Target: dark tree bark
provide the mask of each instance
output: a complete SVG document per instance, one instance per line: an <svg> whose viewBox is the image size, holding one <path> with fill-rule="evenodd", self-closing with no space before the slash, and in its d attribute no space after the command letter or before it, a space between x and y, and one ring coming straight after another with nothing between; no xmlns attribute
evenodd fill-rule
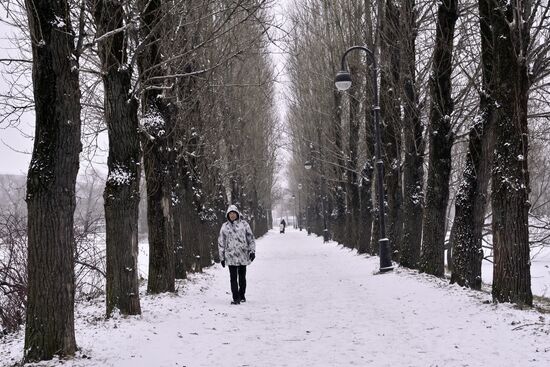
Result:
<svg viewBox="0 0 550 367"><path fill-rule="evenodd" d="M528 135L527 113L529 81L528 72L529 17L530 1L512 2L497 0L489 0L493 34L493 75L491 92L496 104L494 115L495 144L492 177L493 242L494 256L493 286L492 293L494 301L532 305L528 219L529 206Z"/></svg>
<svg viewBox="0 0 550 367"><path fill-rule="evenodd" d="M448 203L450 170L451 172L451 150L454 139L454 134L451 127L451 116L453 108L451 77L454 30L457 17L457 0L443 0L438 7L436 34L436 41L433 59L433 68L430 83L431 100L429 134L430 143L429 152L429 163L423 223L423 237L420 270L427 273L442 277L444 273L444 246L446 222L446 210Z"/></svg>
<svg viewBox="0 0 550 367"><path fill-rule="evenodd" d="M335 169L337 180L336 185L329 188L327 186L327 192L331 191L333 192L334 204L336 211L336 217L331 224L331 234L335 240L342 244L345 235L344 230L346 209L345 194L342 186L343 170L345 163L341 153L344 149L342 125L342 97L340 92L334 91L334 98L335 103L334 108L334 116L333 131L336 150L338 156L337 161L337 165ZM319 136L319 143L321 144L322 140Z"/></svg>
<svg viewBox="0 0 550 367"><path fill-rule="evenodd" d="M479 117L472 127L469 134L469 146L463 178L457 194L455 209L455 217L450 237L452 252L452 271L451 282L464 286L479 290L482 284L481 271L483 257L482 240L482 232L485 219L485 210L488 199L487 194L492 159L493 143L491 137L491 121L493 116L494 102L491 97L492 49L492 35L489 5L487 1L483 0L479 2L482 75L483 88L480 97L480 112Z"/></svg>
<svg viewBox="0 0 550 367"><path fill-rule="evenodd" d="M374 119L372 108L374 97L372 93L372 74L373 70L369 68L365 79L366 91L366 100L371 102L369 108L364 108L365 118L365 130L366 160L361 171L359 192L360 202L359 237L359 242L358 253L372 253L371 241L373 220L372 188L374 168L374 140L373 133L374 129L373 124ZM374 50L373 29L372 19L368 17L364 30L364 38L370 50ZM363 5L365 14L372 10L372 2L369 0L365 0Z"/></svg>
<svg viewBox="0 0 550 367"><path fill-rule="evenodd" d="M400 56L398 32L399 18L399 10L393 0L386 0L384 19L381 28L381 60L380 103L383 127L381 131L382 135L385 173L384 184L386 190L387 210L387 236L390 242L393 259L398 261L402 234L402 199L400 175L401 143L400 103L398 94L400 74Z"/></svg>
<svg viewBox="0 0 550 367"><path fill-rule="evenodd" d="M33 152L27 178L28 240L28 292L27 296L24 358L26 362L52 359L55 355L68 356L74 355L76 348L74 329L74 262L75 244L73 224L75 205L75 186L79 165L81 118L78 59L75 48L75 37L71 24L69 5L65 0L25 1L29 25L33 57L33 70L32 74L36 121Z"/></svg>
<svg viewBox="0 0 550 367"><path fill-rule="evenodd" d="M420 254L422 234L423 186L424 173L423 168L424 143L423 138L423 129L420 117L420 113L416 83L416 37L417 33L416 22L415 0L403 0L401 36L402 42L402 64L403 98L404 115L403 119L404 141L403 187L404 191L403 206L403 237L400 255L400 262L403 267L417 268L420 258Z"/></svg>
<svg viewBox="0 0 550 367"><path fill-rule="evenodd" d="M373 218L372 207L372 181L374 168L371 161L369 159L365 164L361 173L360 199L360 203L359 242L358 253L372 253L371 240Z"/></svg>
<svg viewBox="0 0 550 367"><path fill-rule="evenodd" d="M170 149L173 129L173 106L168 106L162 97L160 90L163 71L160 43L161 38L162 2L158 0L140 0L142 49L139 50L138 63L143 92L142 99L143 129L144 133L143 142L143 156L146 182L147 186L147 209L149 237L149 260L148 293L173 292L175 289L175 257L173 227L172 190L172 183L168 174L170 170L169 160L173 154Z"/></svg>
<svg viewBox="0 0 550 367"><path fill-rule="evenodd" d="M379 253L379 225L378 221L379 211L377 200L375 200L373 207L373 221L371 239L371 254L374 255L378 255ZM376 185L376 182L373 184Z"/></svg>
<svg viewBox="0 0 550 367"><path fill-rule="evenodd" d="M358 151L360 120L360 96L359 88L363 86L357 79L350 90L350 115L349 128L348 151L347 171L346 175L347 179L347 218L348 246L355 249L359 249L359 236L360 202L358 182ZM358 68L352 66L350 69L352 75L360 75Z"/></svg>
<svg viewBox="0 0 550 367"><path fill-rule="evenodd" d="M108 175L104 196L106 231L106 272L106 311L108 316L116 307L122 314L133 315L141 313L139 295L138 269L137 265L138 255L138 227L140 168L140 145L138 131L138 102L131 94L131 84L132 70L127 64L127 36L125 32L117 32L99 42L99 54L102 65L102 76L105 94L104 99L105 120L107 124L109 138ZM100 37L124 26L125 10L120 2L109 0L90 0L97 29L97 36Z"/></svg>
<svg viewBox="0 0 550 367"><path fill-rule="evenodd" d="M486 205L488 200L487 193L489 178L489 166L492 148L489 140L491 135L490 129L491 113L492 108L482 100L487 99L482 96L480 120L471 128L469 135L469 149L466 159L466 165L463 175L463 179L457 194L455 209L455 216L450 239L452 251L452 269L451 282L474 289L480 290L482 282L481 275L481 267L483 258L482 239L482 233L484 222Z"/></svg>
<svg viewBox="0 0 550 367"><path fill-rule="evenodd" d="M174 240L175 262L175 279L185 279L187 274L188 269L186 256L188 249L188 244L184 243L184 231L186 230L188 223L186 223L185 208L184 201L185 197L185 193L183 177L183 170L182 168L176 177L176 178L180 184L176 188L175 196L176 198L176 202L173 209L175 218L174 225ZM181 163L178 165L181 167Z"/></svg>
<svg viewBox="0 0 550 367"><path fill-rule="evenodd" d="M170 175L172 179L173 202L174 216L174 235L176 264L175 275L177 279L185 279L187 271L202 271L202 261L210 263L210 256L205 256L203 249L210 243L201 241L200 236L206 231L199 217L200 206L195 201L197 191L201 190L200 178L197 171L198 160L195 156L201 156L199 140L199 135L202 130L202 120L200 114L200 102L196 94L199 89L196 78L192 76L179 77L176 83L177 105L178 114L174 128L174 137L177 142L172 148L176 154ZM185 21L179 18L171 19L175 44L169 43L166 48L171 48L188 55L194 55L191 49L197 46L201 35L199 29L190 30L191 26L198 22L196 13L200 9L190 9L185 15ZM175 65L171 65L170 68L190 75L197 70L196 60L191 56L182 60L178 60Z"/></svg>

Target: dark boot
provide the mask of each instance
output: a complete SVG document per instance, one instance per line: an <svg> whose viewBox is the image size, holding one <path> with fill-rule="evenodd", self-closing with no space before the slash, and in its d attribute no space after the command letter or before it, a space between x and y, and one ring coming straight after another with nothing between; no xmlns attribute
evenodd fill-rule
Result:
<svg viewBox="0 0 550 367"><path fill-rule="evenodd" d="M240 302L246 302L245 294L246 290L246 284L247 286L246 279L246 266L243 265L238 267L238 274L239 292L239 296Z"/></svg>
<svg viewBox="0 0 550 367"><path fill-rule="evenodd" d="M230 304L239 304L240 302L240 296L238 280L239 266L228 265L229 270L230 274L230 280L232 296L233 300Z"/></svg>

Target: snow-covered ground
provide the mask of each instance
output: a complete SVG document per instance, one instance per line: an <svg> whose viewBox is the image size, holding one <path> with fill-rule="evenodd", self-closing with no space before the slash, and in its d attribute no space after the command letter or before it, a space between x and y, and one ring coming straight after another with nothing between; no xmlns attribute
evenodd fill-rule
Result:
<svg viewBox="0 0 550 367"><path fill-rule="evenodd" d="M391 274L375 275L379 258L360 256L333 243L323 244L321 239L290 228L284 236L274 230L257 242L257 258L248 269L247 303L236 306L230 305L229 273L218 265L179 284L179 292L175 295L142 296L143 315L136 317L116 317L107 321L103 319L104 306L102 301L77 306L76 337L81 350L77 359L64 362L64 366L251 366L255 367L298 366L533 366L550 366L550 321L547 316L531 310L523 311L515 309L510 305L494 305L487 294L461 289L444 281L399 268ZM0 360L3 365L10 366L22 357L23 334L3 339L0 345ZM57 365L50 361L41 365Z"/></svg>

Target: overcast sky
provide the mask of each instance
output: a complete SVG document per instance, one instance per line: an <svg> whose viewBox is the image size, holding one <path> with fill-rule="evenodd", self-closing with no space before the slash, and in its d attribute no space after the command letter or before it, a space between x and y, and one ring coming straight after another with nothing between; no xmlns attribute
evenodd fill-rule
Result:
<svg viewBox="0 0 550 367"><path fill-rule="evenodd" d="M11 126L6 126L6 123L0 124L0 173L19 174L26 174L28 167L33 142L30 136L34 135L34 116L31 114L25 114L17 127ZM18 52L8 38L14 37L18 33L16 29L0 21L0 58L20 57ZM9 87L5 80L9 77L5 74L7 66L3 63L0 63L0 94L6 94ZM0 20L6 20L6 12L0 12ZM1 104L0 108L4 108Z"/></svg>

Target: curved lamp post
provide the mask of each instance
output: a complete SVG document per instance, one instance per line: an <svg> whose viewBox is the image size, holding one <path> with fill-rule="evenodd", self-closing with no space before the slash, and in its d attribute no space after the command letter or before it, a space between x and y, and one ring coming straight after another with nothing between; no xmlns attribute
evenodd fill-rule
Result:
<svg viewBox="0 0 550 367"><path fill-rule="evenodd" d="M372 82L374 98L374 107L373 105L374 116L376 166L377 178L377 191L379 214L379 231L380 237L379 242L380 272L385 272L393 270L389 246L389 240L386 236L385 220L384 189L383 183L384 169L384 164L381 155L381 148L380 105L380 100L378 86L378 67L375 55L369 48L362 46L353 46L346 50L341 59L341 69L336 75L335 80L335 84L338 90L343 91L348 90L352 84L351 73L347 70L346 57L352 51L357 50L361 50L365 52L371 64Z"/></svg>

